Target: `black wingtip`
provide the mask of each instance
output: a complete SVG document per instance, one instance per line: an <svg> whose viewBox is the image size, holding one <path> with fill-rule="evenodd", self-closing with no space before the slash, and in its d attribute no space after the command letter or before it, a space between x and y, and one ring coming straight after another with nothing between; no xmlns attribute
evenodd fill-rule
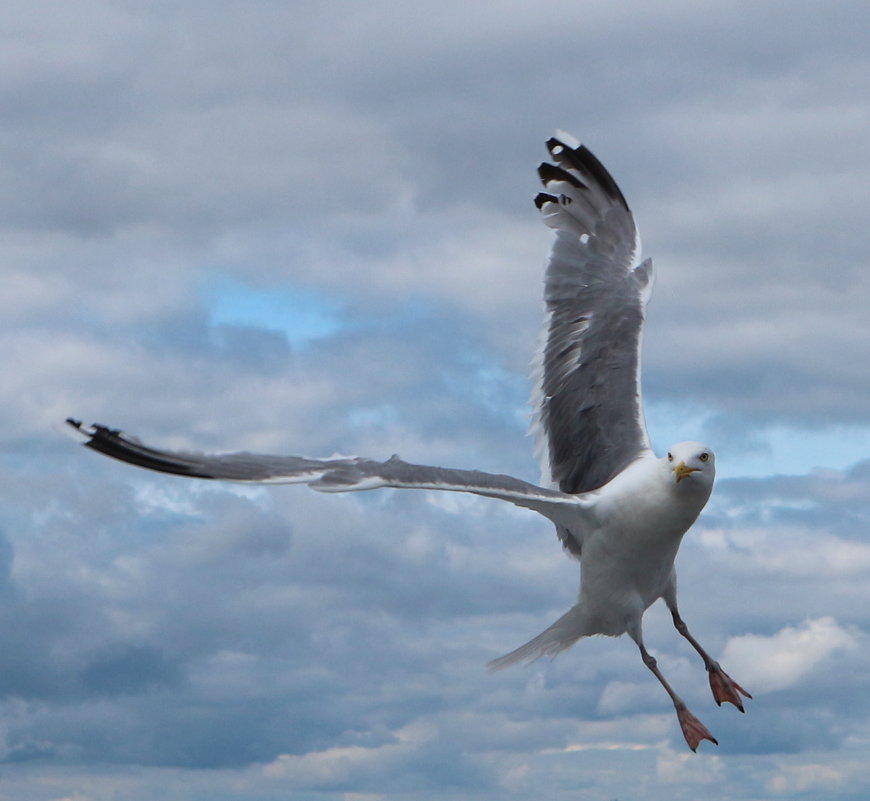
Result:
<svg viewBox="0 0 870 801"><path fill-rule="evenodd" d="M534 203L538 210L541 210L546 203L558 203L558 198L550 194L541 192L543 193L538 193L534 199Z"/></svg>
<svg viewBox="0 0 870 801"><path fill-rule="evenodd" d="M106 426L95 423L90 426L90 430L85 426L82 421L69 417L64 421L69 425L76 430L76 432L89 439L85 444L93 447L93 443L97 440L109 440L113 439L123 441L121 429L112 429Z"/></svg>
<svg viewBox="0 0 870 801"><path fill-rule="evenodd" d="M546 187L550 182L563 181L578 189L587 189L588 187L575 176L566 170L548 162L544 162L539 165L538 170L539 177Z"/></svg>
<svg viewBox="0 0 870 801"><path fill-rule="evenodd" d="M183 454L174 454L150 448L129 437L124 436L121 430L95 423L88 428L81 421L70 417L65 421L85 438L83 445L102 454L132 465L160 472L194 478L213 479L213 475L203 472L185 459Z"/></svg>
<svg viewBox="0 0 870 801"><path fill-rule="evenodd" d="M625 198L614 179L603 165L586 146L581 145L576 148L571 147L564 142L555 137L551 137L546 144L549 152L554 159L587 174L593 178L611 198L622 204L626 210L631 211Z"/></svg>

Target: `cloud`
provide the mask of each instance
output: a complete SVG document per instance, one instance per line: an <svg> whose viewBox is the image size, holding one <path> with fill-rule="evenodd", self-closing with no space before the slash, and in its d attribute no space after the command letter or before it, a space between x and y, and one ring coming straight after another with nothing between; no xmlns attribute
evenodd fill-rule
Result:
<svg viewBox="0 0 870 801"><path fill-rule="evenodd" d="M735 667L746 680L763 691L773 692L791 687L797 684L808 674L826 661L835 653L842 650L854 650L858 645L856 634L840 626L833 618L823 617L813 620L808 620L797 627L786 627L769 636L749 634L731 638L726 644L723 656L724 661Z"/></svg>
<svg viewBox="0 0 870 801"><path fill-rule="evenodd" d="M835 792L847 783L848 778L840 769L821 763L792 766L770 780L767 784L768 791L777 795L785 795L795 793L820 792Z"/></svg>
<svg viewBox="0 0 870 801"><path fill-rule="evenodd" d="M542 9L521 3L265 2L253 7L229 1L146 6L88 2L45 10L16 0L2 11L0 167L4 312L0 327L0 748L4 779L0 801L286 798L503 799L689 798L716 786L735 801L818 793L866 798L866 711L853 699L866 696L869 463L862 460L868 410L867 270L867 9L810 4L560 3ZM648 644L722 746L687 759L668 703L628 640L589 639L552 661L490 677L483 664L536 634L574 601L578 577L547 524L498 504L397 491L332 499L292 487L253 491L140 473L69 444L53 428L70 414L119 426L166 447L330 454L338 450L538 477L525 427L527 371L540 325L542 271L551 237L531 205L543 140L558 126L575 132L603 159L626 193L659 274L646 334L644 388L657 445L699 436L716 448L723 474L707 512L683 543L679 559L681 608L694 633L756 697L744 716L712 704L701 665L658 604L645 617Z"/></svg>

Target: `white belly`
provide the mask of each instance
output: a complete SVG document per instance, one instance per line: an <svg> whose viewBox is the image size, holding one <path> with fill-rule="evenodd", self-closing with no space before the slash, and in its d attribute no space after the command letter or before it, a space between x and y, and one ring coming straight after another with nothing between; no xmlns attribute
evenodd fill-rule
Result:
<svg viewBox="0 0 870 801"><path fill-rule="evenodd" d="M579 601L585 611L591 633L618 635L624 633L629 620L638 616L661 596L671 579L674 561L680 540L669 544L659 544L654 547L637 547L627 552L631 555L626 559L624 548L616 548L604 537L592 537L585 542L581 562L581 583Z"/></svg>
<svg viewBox="0 0 870 801"><path fill-rule="evenodd" d="M604 525L585 536L582 549L580 601L588 613L589 624L598 633L616 635L625 632L628 619L637 618L662 595L672 578L675 558L684 533L697 516L697 512L675 515L674 506L652 503L633 506L631 515L611 514Z"/></svg>

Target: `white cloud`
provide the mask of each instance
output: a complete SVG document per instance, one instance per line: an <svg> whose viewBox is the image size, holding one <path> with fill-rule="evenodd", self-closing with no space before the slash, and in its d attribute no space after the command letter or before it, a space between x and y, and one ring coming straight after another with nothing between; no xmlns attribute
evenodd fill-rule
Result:
<svg viewBox="0 0 870 801"><path fill-rule="evenodd" d="M759 692L773 692L797 685L815 669L823 664L837 651L855 649L858 645L858 635L839 625L831 616L807 620L798 627L787 627L768 637L750 634L730 638L726 644L721 660L735 676L739 674L741 682Z"/></svg>
<svg viewBox="0 0 870 801"><path fill-rule="evenodd" d="M843 787L850 778L847 773L838 767L822 763L784 766L777 775L768 780L766 789L777 795L787 795L796 793L821 792L835 791Z"/></svg>
<svg viewBox="0 0 870 801"><path fill-rule="evenodd" d="M691 785L699 787L697 793L710 793L702 789L704 785L721 784L725 770L724 759L714 754L707 755L704 760L699 762L695 755L670 748L665 748L658 753L656 761L656 775L663 784L682 786Z"/></svg>
<svg viewBox="0 0 870 801"><path fill-rule="evenodd" d="M369 771L376 768L380 770L389 770L392 764L404 754L412 750L412 745L396 743L373 747L354 746L333 748L320 752L313 752L301 755L281 754L273 761L262 768L263 774L270 779L281 779L293 786L307 788L344 784L357 777L360 771Z"/></svg>
<svg viewBox="0 0 870 801"><path fill-rule="evenodd" d="M827 505L818 500L775 491L761 500L752 499L741 512L741 516L758 515L750 524L740 519L736 525L726 528L713 527L699 531L697 535L699 542L718 560L733 560L756 575L768 574L797 578L811 578L833 583L848 576L865 577L870 573L870 544L857 540L843 538L819 526L808 528L797 525L784 525L775 518L778 514L796 515L817 513ZM731 495L720 502L731 510L739 508L726 502L731 500ZM864 501L860 498L855 506L860 509Z"/></svg>

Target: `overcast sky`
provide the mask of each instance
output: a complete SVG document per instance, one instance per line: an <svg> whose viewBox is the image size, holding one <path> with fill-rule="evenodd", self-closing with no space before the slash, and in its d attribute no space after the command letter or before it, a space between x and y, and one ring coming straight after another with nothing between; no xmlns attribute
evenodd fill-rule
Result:
<svg viewBox="0 0 870 801"><path fill-rule="evenodd" d="M639 801L865 799L870 793L870 642L870 335L870 47L870 6L859 2L517 1L6 2L0 12L0 271L4 312L0 321L0 801L442 801ZM654 445L701 438L716 450L719 479L708 509L685 540L678 560L682 612L699 639L754 696L745 715L713 704L702 665L659 604L646 614L646 640L666 674L721 743L687 751L668 700L627 638L586 640L554 660L488 675L484 664L535 635L573 603L579 574L543 518L484 500L403 491L327 497L296 486L251 491L151 474L88 453L60 433L66 415L118 426L161 446L315 454L352 453L539 477L527 426L528 368L540 329L542 275L551 236L532 205L545 141L557 128L573 132L608 166L628 199L658 273L644 347L644 395Z"/></svg>

